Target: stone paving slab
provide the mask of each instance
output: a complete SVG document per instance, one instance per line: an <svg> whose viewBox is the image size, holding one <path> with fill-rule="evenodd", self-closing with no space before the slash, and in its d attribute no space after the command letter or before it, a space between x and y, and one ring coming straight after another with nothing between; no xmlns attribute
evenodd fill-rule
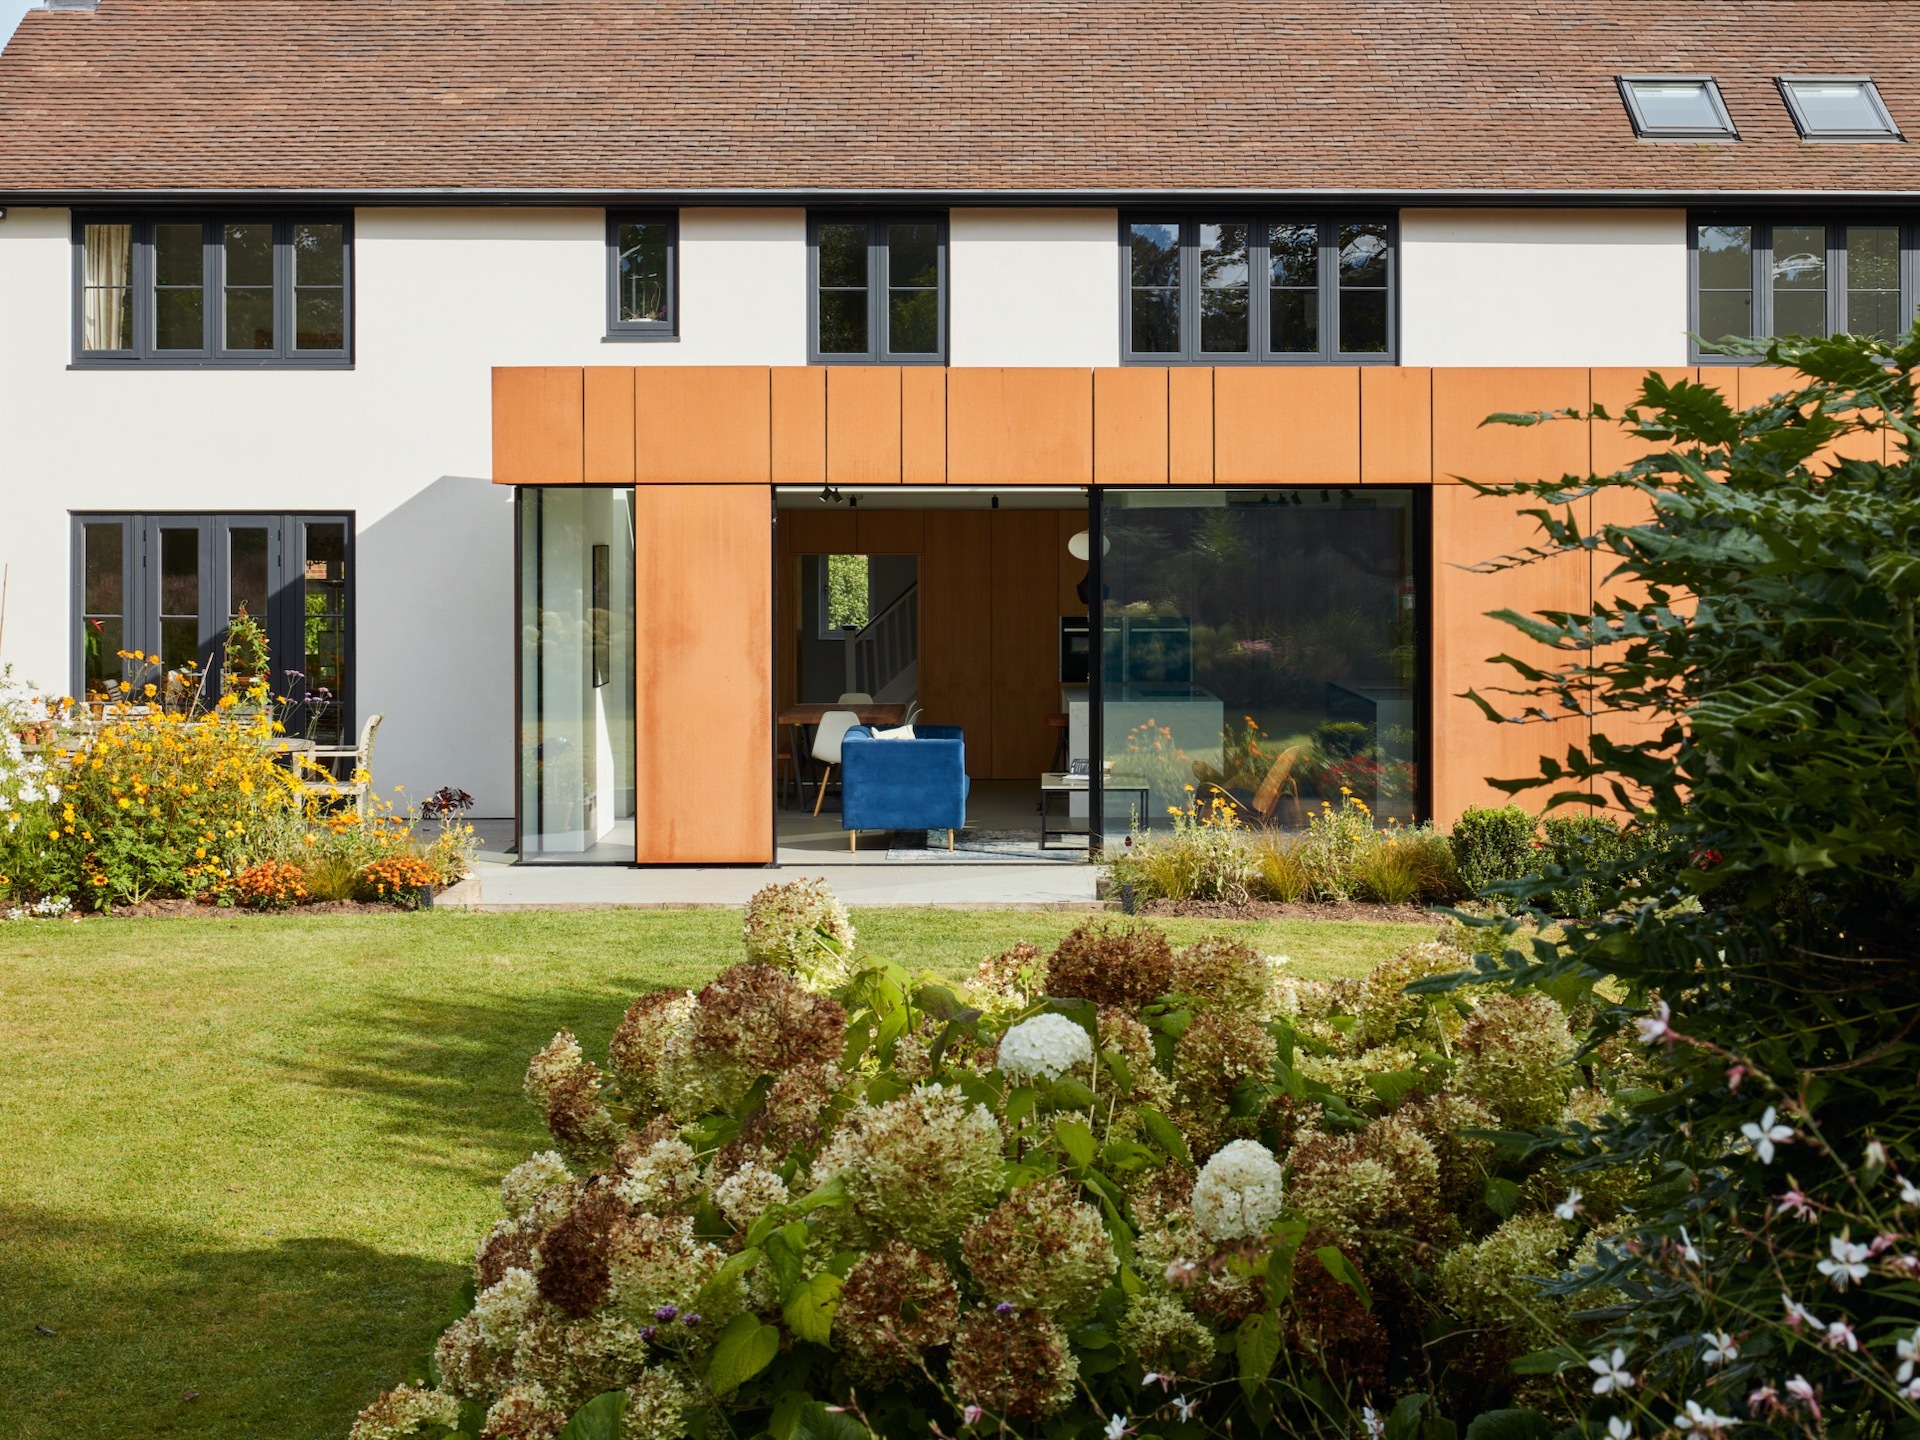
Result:
<svg viewBox="0 0 1920 1440"><path fill-rule="evenodd" d="M475 875L439 895L436 906L480 911L626 907L655 908L740 906L764 886L804 878L823 878L849 906L932 906L952 908L1096 908L1096 869L1091 866L992 864L957 865L896 863L882 866L687 868L642 868L622 866L513 865L489 863L477 866Z"/></svg>

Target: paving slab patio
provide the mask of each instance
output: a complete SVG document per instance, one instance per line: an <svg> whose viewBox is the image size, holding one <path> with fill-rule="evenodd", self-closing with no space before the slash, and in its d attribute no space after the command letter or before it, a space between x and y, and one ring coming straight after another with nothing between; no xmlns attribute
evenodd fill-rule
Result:
<svg viewBox="0 0 1920 1440"><path fill-rule="evenodd" d="M1089 865L923 864L847 867L638 868L627 866L516 865L494 863L477 865L473 876L439 896L437 906L484 911L613 907L741 906L763 886L805 878L826 878L843 901L851 906L914 905L974 908L994 907L1078 908L1095 906L1096 869Z"/></svg>

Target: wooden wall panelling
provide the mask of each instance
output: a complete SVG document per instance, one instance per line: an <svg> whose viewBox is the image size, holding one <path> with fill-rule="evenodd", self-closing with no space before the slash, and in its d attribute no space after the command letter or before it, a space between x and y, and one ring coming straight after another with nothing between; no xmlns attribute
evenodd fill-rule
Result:
<svg viewBox="0 0 1920 1440"><path fill-rule="evenodd" d="M782 544L775 561L776 596L774 613L776 661L776 704L783 709L798 699L798 646L801 612L800 579L800 556ZM787 743L788 736L782 733L776 737L781 744Z"/></svg>
<svg viewBox="0 0 1920 1440"><path fill-rule="evenodd" d="M1211 484L1214 479L1214 421L1213 392L1214 370L1209 367L1183 367L1168 370L1169 397L1168 416L1169 481L1174 484Z"/></svg>
<svg viewBox="0 0 1920 1440"><path fill-rule="evenodd" d="M946 367L918 366L901 369L901 477L904 483L917 485L945 483L947 476L947 371Z"/></svg>
<svg viewBox="0 0 1920 1440"><path fill-rule="evenodd" d="M584 374L584 477L585 483L631 485L635 478L635 379L633 367L586 367Z"/></svg>
<svg viewBox="0 0 1920 1440"><path fill-rule="evenodd" d="M779 524L782 551L795 554L842 554L859 553L856 531L858 512L843 505L823 505L815 504L779 510Z"/></svg>
<svg viewBox="0 0 1920 1440"><path fill-rule="evenodd" d="M918 681L925 723L959 725L965 730L967 770L974 778L990 776L993 758L993 720L990 605L992 539L990 510L942 511L927 531L920 580L922 654Z"/></svg>
<svg viewBox="0 0 1920 1440"><path fill-rule="evenodd" d="M1078 587L1088 572L1088 565L1072 556L1067 549L1068 543L1075 534L1088 529L1089 519L1087 510L1056 511L1058 580L1057 600L1060 616L1089 614L1088 604L1079 598Z"/></svg>
<svg viewBox="0 0 1920 1440"><path fill-rule="evenodd" d="M1160 485L1168 481L1168 369L1130 366L1093 371L1094 417L1094 480L1100 485Z"/></svg>
<svg viewBox="0 0 1920 1440"><path fill-rule="evenodd" d="M771 379L769 367L701 367L656 365L636 367L636 478L640 484L768 484L771 479Z"/></svg>
<svg viewBox="0 0 1920 1440"><path fill-rule="evenodd" d="M947 371L948 440L947 469L949 483L988 485L1086 485L1092 480L1093 373L1088 369L966 367Z"/></svg>
<svg viewBox="0 0 1920 1440"><path fill-rule="evenodd" d="M1360 477L1360 414L1359 367L1251 367L1216 367L1213 377L1214 483L1240 485L1301 484L1358 484Z"/></svg>
<svg viewBox="0 0 1920 1440"><path fill-rule="evenodd" d="M1432 372L1433 480L1437 484L1464 477L1486 484L1587 473L1588 443L1585 425L1573 420L1558 420L1529 427L1481 424L1490 414L1587 408L1588 371L1569 368L1437 368Z"/></svg>
<svg viewBox="0 0 1920 1440"><path fill-rule="evenodd" d="M899 367L874 366L830 366L826 369L827 479L832 485L867 485L899 483L901 476L901 376Z"/></svg>
<svg viewBox="0 0 1920 1440"><path fill-rule="evenodd" d="M537 485L581 483L584 472L584 379L581 367L496 367L492 373L492 423L493 479L496 484Z"/></svg>
<svg viewBox="0 0 1920 1440"><path fill-rule="evenodd" d="M887 510L866 508L854 510L856 549L853 553L871 554L920 554L924 548L929 512L918 510ZM940 523L936 512L935 523Z"/></svg>
<svg viewBox="0 0 1920 1440"><path fill-rule="evenodd" d="M766 863L772 859L773 609L769 493L758 486L654 484L636 489L636 859L642 863L682 864Z"/></svg>
<svg viewBox="0 0 1920 1440"><path fill-rule="evenodd" d="M1046 723L1046 716L1060 707L1057 662L1059 559L1065 555L1058 542L1058 520L1051 511L992 511L992 586L991 590L993 742L991 775L998 778L1032 778L1047 770L1057 734Z"/></svg>
<svg viewBox="0 0 1920 1440"><path fill-rule="evenodd" d="M1432 416L1432 369L1420 367L1360 366L1360 466L1362 483L1425 484L1433 481Z"/></svg>
<svg viewBox="0 0 1920 1440"><path fill-rule="evenodd" d="M1590 728L1584 716L1521 725L1491 722L1462 693L1475 688L1505 714L1523 708L1518 698L1491 693L1494 688L1524 684L1509 667L1492 663L1491 657L1504 653L1545 665L1552 655L1488 613L1504 608L1527 612L1584 609L1591 595L1590 566L1584 554L1489 574L1476 574L1465 568L1533 544L1538 533L1535 521L1519 513L1531 502L1484 496L1462 485L1435 485L1432 494L1433 532L1433 804L1436 822L1449 826L1468 805L1504 805L1506 797L1486 782L1488 778L1515 778L1536 773L1541 754L1563 757L1569 744L1586 745ZM1531 792L1519 802L1536 809L1544 802L1544 792Z"/></svg>
<svg viewBox="0 0 1920 1440"><path fill-rule="evenodd" d="M827 367L809 367L774 367L770 372L770 423L771 479L774 484L822 485L826 478L826 387Z"/></svg>

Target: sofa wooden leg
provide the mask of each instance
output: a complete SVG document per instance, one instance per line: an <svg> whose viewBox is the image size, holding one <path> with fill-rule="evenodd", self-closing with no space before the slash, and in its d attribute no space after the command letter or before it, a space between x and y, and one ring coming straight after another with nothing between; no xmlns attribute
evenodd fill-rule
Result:
<svg viewBox="0 0 1920 1440"><path fill-rule="evenodd" d="M857 831L849 830L848 833L850 852L857 852Z"/></svg>
<svg viewBox="0 0 1920 1440"><path fill-rule="evenodd" d="M948 848L951 853L955 848L955 833L954 829L950 827L948 831Z"/></svg>

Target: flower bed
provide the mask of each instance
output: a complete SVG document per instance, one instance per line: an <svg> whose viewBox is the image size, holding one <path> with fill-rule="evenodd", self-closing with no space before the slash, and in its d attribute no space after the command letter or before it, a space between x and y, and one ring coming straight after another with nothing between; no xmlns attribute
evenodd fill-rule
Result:
<svg viewBox="0 0 1920 1440"><path fill-rule="evenodd" d="M553 1140L504 1179L503 1216L476 1248L471 1306L440 1339L431 1365L362 1413L353 1440L454 1433L504 1440L589 1435L655 1440L687 1435L1193 1435L1262 1430L1350 1437L1392 1424L1411 1440L1523 1402L1550 1416L1574 1413L1567 1381L1510 1368L1593 1299L1544 1301L1530 1282L1604 1237L1641 1182L1636 1174L1582 1174L1577 1195L1554 1152L1507 1147L1502 1134L1550 1119L1595 1123L1637 1071L1619 1047L1574 1064L1576 1014L1542 995L1467 988L1438 997L1406 993L1408 983L1467 968L1468 956L1445 939L1414 946L1355 982L1315 983L1227 938L1175 950L1153 926L1086 923L1046 956L1026 945L991 958L959 989L854 959L855 934L818 882L762 896L746 925L752 954L697 992L642 995L614 1033L604 1070L564 1030L530 1063L525 1085Z"/></svg>

